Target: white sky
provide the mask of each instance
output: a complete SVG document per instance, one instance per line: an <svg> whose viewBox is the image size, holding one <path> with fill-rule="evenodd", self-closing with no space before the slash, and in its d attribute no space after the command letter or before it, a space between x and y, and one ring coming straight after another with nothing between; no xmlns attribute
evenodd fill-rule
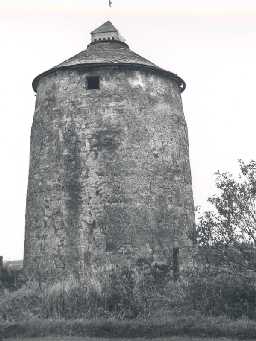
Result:
<svg viewBox="0 0 256 341"><path fill-rule="evenodd" d="M188 85L183 95L184 109L189 131L190 143L190 153L195 204L205 205L207 197L214 192L214 172L219 169L237 172L237 159L256 159L255 142L256 118L256 89L255 85L256 73L256 0L125 0L114 0L112 9L108 9L108 0L0 0L0 65L1 69L0 84L0 154L1 158L0 177L0 211L1 215L0 232L0 254L6 259L21 259L23 255L24 223L27 180L28 176L30 127L32 123L35 99L31 85L32 79L38 74L65 60L85 48L90 41L89 32L110 19L126 39L131 49L160 66L182 76Z"/></svg>

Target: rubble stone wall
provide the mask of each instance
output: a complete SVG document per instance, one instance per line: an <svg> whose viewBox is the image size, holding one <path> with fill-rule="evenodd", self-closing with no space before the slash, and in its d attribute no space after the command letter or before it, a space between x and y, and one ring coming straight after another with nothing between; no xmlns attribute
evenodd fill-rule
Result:
<svg viewBox="0 0 256 341"><path fill-rule="evenodd" d="M186 263L191 245L188 235L193 230L194 220L194 212L189 155L188 136L179 89L175 82L158 74L145 71L125 70L107 67L87 70L60 70L43 77L39 83L31 135L31 151L26 216L24 267L27 273L58 276L70 272L82 273L92 264L99 264L108 260L112 262L133 262L140 257L149 257L157 261L165 261L171 257L173 247L180 247L181 262ZM87 90L87 76L100 76L100 90Z"/></svg>

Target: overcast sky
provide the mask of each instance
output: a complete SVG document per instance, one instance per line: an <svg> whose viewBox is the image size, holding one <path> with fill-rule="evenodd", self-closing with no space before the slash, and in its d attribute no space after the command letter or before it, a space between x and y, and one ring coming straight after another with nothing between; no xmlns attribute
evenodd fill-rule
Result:
<svg viewBox="0 0 256 341"><path fill-rule="evenodd" d="M189 131L194 197L196 205L204 205L208 196L214 193L214 173L217 169L237 173L237 160L240 158L245 160L256 159L255 141L256 119L256 66L256 0L248 0L113 0L113 7L109 9L107 0L0 0L0 64L1 68L0 83L0 154L1 158L0 177L0 208L1 212L0 233L0 253L6 260L21 259L23 254L25 207L29 160L29 141L35 101L35 97L31 85L32 80L35 76L70 57L84 49L90 41L89 33L107 20L111 20L125 38L131 49L160 66L180 75L187 82L187 88L183 95L184 109Z"/></svg>

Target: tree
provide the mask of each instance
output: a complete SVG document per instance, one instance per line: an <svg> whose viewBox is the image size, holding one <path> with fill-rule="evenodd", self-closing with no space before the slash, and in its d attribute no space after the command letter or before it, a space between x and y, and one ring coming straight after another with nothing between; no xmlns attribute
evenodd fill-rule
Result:
<svg viewBox="0 0 256 341"><path fill-rule="evenodd" d="M240 172L238 177L236 178L231 174L227 172L222 173L218 171L216 180L217 194L207 199L212 205L213 209L209 211L204 212L204 214L199 215L197 227L197 241L201 250L205 251L209 262L209 250L216 250L215 254L220 253L223 261L233 262L238 263L242 266L252 267L256 269L256 190L256 162L251 160L248 164L239 159Z"/></svg>

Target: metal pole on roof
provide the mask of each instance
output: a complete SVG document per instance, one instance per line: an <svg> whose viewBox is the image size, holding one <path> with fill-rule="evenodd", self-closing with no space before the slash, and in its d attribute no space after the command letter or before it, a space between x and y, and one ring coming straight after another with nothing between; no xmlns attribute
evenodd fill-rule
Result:
<svg viewBox="0 0 256 341"><path fill-rule="evenodd" d="M109 7L112 7L112 0L109 0Z"/></svg>

